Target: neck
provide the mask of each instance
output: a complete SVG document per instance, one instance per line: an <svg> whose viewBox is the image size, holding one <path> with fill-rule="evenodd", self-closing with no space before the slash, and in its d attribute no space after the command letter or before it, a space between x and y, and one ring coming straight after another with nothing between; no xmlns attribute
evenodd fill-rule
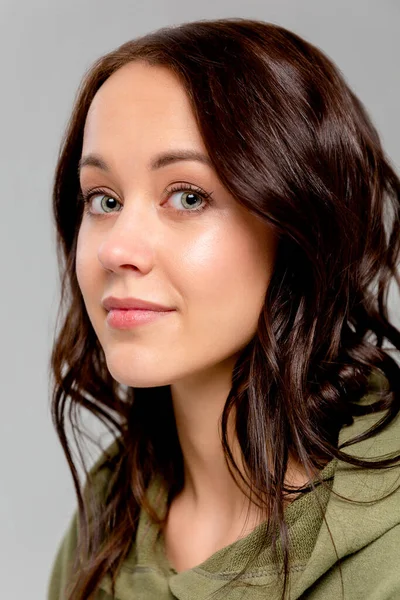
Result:
<svg viewBox="0 0 400 600"><path fill-rule="evenodd" d="M229 471L222 446L220 422L223 409L231 387L231 380L234 358L210 372L174 383L171 387L171 393L178 435L183 456L184 470L184 486L180 495L193 510L193 514L210 515L224 514L224 520L236 519L243 514L243 510L249 510L260 515L258 508L250 505L247 496L238 486ZM227 434L230 448L241 473L245 476L241 452L234 430L234 409L230 414ZM301 485L307 482L308 478L299 463L290 458L285 484Z"/></svg>
<svg viewBox="0 0 400 600"><path fill-rule="evenodd" d="M230 474L225 459L220 434L220 420L225 403L231 387L231 378L234 362L232 358L229 362L214 368L212 372L178 382L171 386L171 393L178 435L184 461L184 487L183 494L202 512L207 512L212 506L214 510L219 506L230 507L232 511L242 499L243 495ZM233 437L233 428L229 426L228 433L230 445L235 457L235 461L240 465L240 456Z"/></svg>

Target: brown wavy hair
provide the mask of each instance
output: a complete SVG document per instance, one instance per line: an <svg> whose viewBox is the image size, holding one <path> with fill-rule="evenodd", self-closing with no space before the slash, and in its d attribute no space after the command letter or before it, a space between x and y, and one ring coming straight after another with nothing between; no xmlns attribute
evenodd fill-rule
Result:
<svg viewBox="0 0 400 600"><path fill-rule="evenodd" d="M400 287L398 269L400 250L400 181L383 150L380 139L362 103L351 90L337 67L316 47L282 27L256 20L234 18L189 22L156 30L126 43L98 59L83 76L63 139L54 176L53 203L61 284L60 320L51 356L53 421L72 473L79 509L79 549L68 598L81 600L93 597L103 577L110 574L113 583L134 539L142 505L162 528L163 522L144 496L152 476L160 473L169 487L169 502L183 486L182 454L177 437L169 386L136 389L119 384L110 376L103 352L87 314L75 273L76 243L83 210L77 170L82 148L84 123L93 97L109 76L131 60L170 68L185 88L209 156L221 181L237 202L272 225L279 236L276 260L255 336L239 357L232 375L232 385L222 414L222 443L230 473L240 475L229 448L226 429L230 410L236 410L236 431L252 490L259 499L267 498L268 527L277 527L283 547L283 599L290 567L284 516L285 475L289 453L297 458L311 475L333 458L364 467L381 468L399 461L400 455L368 462L342 452L344 445L375 435L392 421L400 410L400 369L385 343L400 351L400 332L389 320L387 305L389 284L394 279ZM119 451L108 461L112 471L101 496L91 493L93 478L84 464L81 416L86 410L96 417L114 437ZM338 448L338 432L357 415L384 411L376 426ZM388 383L371 404L360 403L372 372L379 372ZM85 486L80 482L67 428L71 428L85 476Z"/></svg>

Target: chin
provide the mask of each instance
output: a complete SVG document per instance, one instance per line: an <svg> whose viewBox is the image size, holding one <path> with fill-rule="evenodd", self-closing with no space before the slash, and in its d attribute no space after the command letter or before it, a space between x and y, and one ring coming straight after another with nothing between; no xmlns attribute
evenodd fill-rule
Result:
<svg viewBox="0 0 400 600"><path fill-rule="evenodd" d="M156 387L170 385L172 379L171 375L166 373L164 374L160 372L159 366L155 363L144 365L142 360L136 367L132 364L128 365L126 360L121 363L121 361L114 361L106 359L108 369L112 377L121 384L131 387L144 388Z"/></svg>

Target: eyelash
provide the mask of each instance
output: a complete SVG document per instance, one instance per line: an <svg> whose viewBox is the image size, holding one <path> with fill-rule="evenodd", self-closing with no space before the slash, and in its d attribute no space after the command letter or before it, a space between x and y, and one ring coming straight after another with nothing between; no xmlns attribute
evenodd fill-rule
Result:
<svg viewBox="0 0 400 600"><path fill-rule="evenodd" d="M212 201L212 192L208 193L203 190L202 189L187 183L175 184L170 190L167 191L168 195L172 195L174 192L183 191L195 193L201 197L204 201L199 208L178 210L180 209L172 209L174 212L182 214L189 213L198 213L204 210ZM84 205L84 212L91 217L102 217L109 213L93 213L90 211L91 199L95 196L103 194L105 196L112 198L118 202L107 190L100 187L85 193L81 190L79 196ZM115 211L110 211L110 214Z"/></svg>

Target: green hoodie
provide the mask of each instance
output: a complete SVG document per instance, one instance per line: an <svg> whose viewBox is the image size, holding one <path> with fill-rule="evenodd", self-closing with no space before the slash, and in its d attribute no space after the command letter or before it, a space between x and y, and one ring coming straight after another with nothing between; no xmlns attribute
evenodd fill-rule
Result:
<svg viewBox="0 0 400 600"><path fill-rule="evenodd" d="M326 465L321 474L328 484L296 498L285 510L291 548L290 592L287 599L331 600L400 600L400 466L383 470L359 469L335 459ZM261 524L246 536L218 551L196 567L177 573L168 562L164 552L163 538L142 509L136 538L117 578L115 597L119 600L205 600L244 566L248 558L263 544L263 549L256 561L234 587L224 592L229 600L280 600L276 576L277 566L273 559L271 539L265 537L265 524ZM48 600L65 600L64 592L77 541L77 513L75 513L69 528L60 544L49 581ZM343 449L349 454L367 459L398 452L400 445L400 414L385 430L374 437ZM339 437L339 444L368 429L383 413L355 418L354 424L342 428ZM161 511L166 509L166 493L157 477L148 488L148 496ZM110 578L106 576L101 583L95 600L112 600ZM357 502L351 502L338 498L333 492Z"/></svg>

